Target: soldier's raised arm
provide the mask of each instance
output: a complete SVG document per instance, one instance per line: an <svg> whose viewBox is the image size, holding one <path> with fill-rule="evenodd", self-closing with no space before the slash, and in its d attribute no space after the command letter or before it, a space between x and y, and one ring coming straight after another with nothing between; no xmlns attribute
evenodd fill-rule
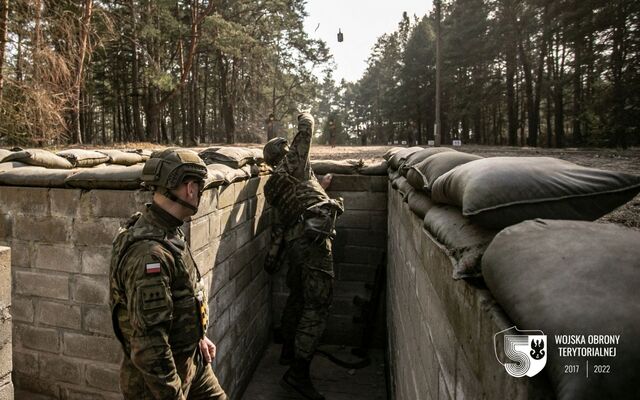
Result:
<svg viewBox="0 0 640 400"><path fill-rule="evenodd" d="M310 113L306 112L298 115L298 131L290 146L289 151L286 155L286 161L288 172L294 177L298 179L309 179L310 164L309 155L314 126L314 118Z"/></svg>

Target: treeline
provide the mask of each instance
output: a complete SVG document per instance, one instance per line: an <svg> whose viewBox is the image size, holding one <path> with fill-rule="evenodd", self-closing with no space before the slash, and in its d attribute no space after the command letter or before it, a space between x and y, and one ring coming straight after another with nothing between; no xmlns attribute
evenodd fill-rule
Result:
<svg viewBox="0 0 640 400"><path fill-rule="evenodd" d="M277 121L289 119L301 105L312 105L319 85L317 75L329 66L330 58L324 42L309 39L303 29L305 0L0 0L0 61L0 144L108 143L130 141L148 141L189 145L205 142L257 141L264 133L265 121L270 113Z"/></svg>
<svg viewBox="0 0 640 400"><path fill-rule="evenodd" d="M452 0L442 2L441 33L442 70L441 81L442 111L441 128L444 144L456 138L469 143L559 147L568 146L627 146L640 144L640 2L631 0ZM335 116L344 128L341 139L346 141L349 132L361 143L387 143L393 141L416 141L422 144L434 138L435 108L435 76L436 19L433 13L420 19L404 15L396 32L379 37L368 61L368 68L362 79L355 83L344 83L338 100L340 107Z"/></svg>

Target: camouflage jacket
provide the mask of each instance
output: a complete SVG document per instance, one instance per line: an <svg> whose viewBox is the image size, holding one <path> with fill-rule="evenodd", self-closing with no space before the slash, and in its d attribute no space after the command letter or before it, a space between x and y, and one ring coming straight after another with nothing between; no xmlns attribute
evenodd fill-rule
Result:
<svg viewBox="0 0 640 400"><path fill-rule="evenodd" d="M186 380L193 374L189 369L190 362L206 329L207 297L196 265L180 228L182 222L153 203L142 213L135 213L114 240L110 272L110 298L114 331L123 346L126 356L130 358L143 377L146 385L156 398L182 398Z"/></svg>

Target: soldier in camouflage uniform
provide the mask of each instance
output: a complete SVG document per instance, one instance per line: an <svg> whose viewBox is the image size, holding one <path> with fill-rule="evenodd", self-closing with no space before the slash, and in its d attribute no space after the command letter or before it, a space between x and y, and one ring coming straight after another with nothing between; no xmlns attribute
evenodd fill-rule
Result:
<svg viewBox="0 0 640 400"><path fill-rule="evenodd" d="M110 272L110 299L114 332L122 345L125 355L121 368L121 388L126 399L144 400L149 399L228 399L213 372L210 363L215 356L215 345L205 336L207 324L207 296L203 282L180 227L185 219L196 213L207 172L206 166L194 151L182 149L167 149L152 156L145 164L142 176L144 184L154 189L153 202L141 213L134 214L114 240Z"/></svg>
<svg viewBox="0 0 640 400"><path fill-rule="evenodd" d="M298 117L298 132L290 146L284 138L274 138L265 145L264 152L265 161L275 169L265 187L266 200L275 208L277 217L272 229L272 244L265 263L265 269L272 273L285 261L288 265L287 282L290 292L282 317L283 346L280 360L282 364L290 364L290 368L283 377L283 385L293 388L306 398L314 400L324 400L323 396L314 388L310 378L309 369L311 361L325 328L332 299L334 273L332 255L332 240L335 235L335 220L343 210L342 201L329 198L325 191L330 181L330 176L323 178L323 183L318 182L310 166L309 153L314 124L313 116L305 112Z"/></svg>

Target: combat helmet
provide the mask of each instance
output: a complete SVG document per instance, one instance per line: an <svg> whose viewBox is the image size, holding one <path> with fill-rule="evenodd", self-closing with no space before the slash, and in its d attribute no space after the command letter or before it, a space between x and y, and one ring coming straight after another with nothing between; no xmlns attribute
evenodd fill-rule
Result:
<svg viewBox="0 0 640 400"><path fill-rule="evenodd" d="M188 177L200 182L200 191L204 186L204 181L207 176L207 170L206 165L202 159L192 150L177 148L168 148L160 151L154 152L144 165L141 178L144 186L148 188L159 192L170 199L196 212L197 208L175 196L171 191L179 186Z"/></svg>
<svg viewBox="0 0 640 400"><path fill-rule="evenodd" d="M272 166L276 166L285 155L289 151L287 139L281 137L277 137L272 139L267 142L263 149L263 153L264 157L266 163Z"/></svg>

